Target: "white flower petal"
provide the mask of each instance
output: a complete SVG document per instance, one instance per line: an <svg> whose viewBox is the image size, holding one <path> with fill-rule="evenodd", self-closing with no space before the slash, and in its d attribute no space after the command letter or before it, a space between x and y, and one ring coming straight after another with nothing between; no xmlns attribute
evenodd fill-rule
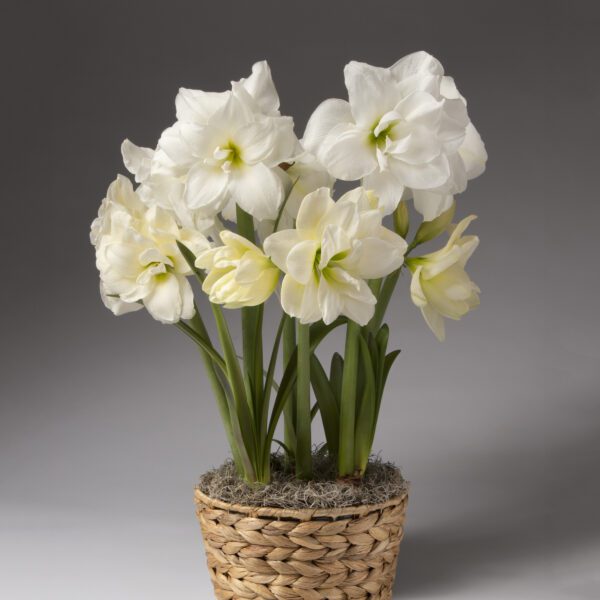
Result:
<svg viewBox="0 0 600 600"><path fill-rule="evenodd" d="M173 274L166 273L156 278L151 293L144 298L144 304L148 311L154 319L166 324L172 324L178 322L181 318L183 307L182 291L179 278ZM185 283L189 286L189 283L184 279Z"/></svg>
<svg viewBox="0 0 600 600"><path fill-rule="evenodd" d="M341 262L345 269L348 264L348 270L356 277L367 280L381 278L398 269L403 263L407 245L404 239L390 231L385 239L370 237L359 240L356 250L346 260Z"/></svg>
<svg viewBox="0 0 600 600"><path fill-rule="evenodd" d="M420 308L425 321L438 340L441 342L445 340L445 324L442 316L438 313L429 305L426 305Z"/></svg>
<svg viewBox="0 0 600 600"><path fill-rule="evenodd" d="M369 131L351 124L339 124L333 128L323 141L318 151L318 158L332 175L337 178L348 181L359 179L369 174L377 167L376 150L375 146L371 143Z"/></svg>
<svg viewBox="0 0 600 600"><path fill-rule="evenodd" d="M341 313L343 309L343 301L341 294L336 285L329 282L326 277L321 277L318 289L318 301L323 321L327 325L333 322Z"/></svg>
<svg viewBox="0 0 600 600"><path fill-rule="evenodd" d="M436 188L445 184L450 177L451 173L449 163L447 157L442 154L430 162L425 164L409 164L399 160L389 159L390 169L398 180L408 187L415 189L429 189Z"/></svg>
<svg viewBox="0 0 600 600"><path fill-rule="evenodd" d="M229 190L232 200L247 212L259 220L276 218L283 199L283 185L279 177L270 169L260 162L259 164L233 169L230 175Z"/></svg>
<svg viewBox="0 0 600 600"><path fill-rule="evenodd" d="M263 243L264 251L278 268L285 272L287 268L287 258L293 247L302 241L296 229L289 229L276 232L267 237Z"/></svg>
<svg viewBox="0 0 600 600"><path fill-rule="evenodd" d="M318 242L311 240L305 240L292 247L287 257L285 272L289 274L298 282L304 285L308 284L309 280L314 276L315 256L318 249Z"/></svg>
<svg viewBox="0 0 600 600"><path fill-rule="evenodd" d="M222 92L208 92L184 88L180 88L175 100L177 120L200 125L205 125L210 117L218 110L223 107L231 93L230 91Z"/></svg>
<svg viewBox="0 0 600 600"><path fill-rule="evenodd" d="M325 187L321 187L307 195L303 200L297 215L296 229L308 232L315 231L321 221L330 210L336 205L331 197L331 190Z"/></svg>
<svg viewBox="0 0 600 600"><path fill-rule="evenodd" d="M256 62L252 67L252 73L248 78L242 79L239 82L254 99L264 114L278 114L280 101L274 84L272 78L270 68L267 61Z"/></svg>
<svg viewBox="0 0 600 600"><path fill-rule="evenodd" d="M121 145L121 151L124 164L128 171L134 175L136 183L142 183L149 177L151 164L154 153L154 149L141 147L134 144L126 138Z"/></svg>
<svg viewBox="0 0 600 600"><path fill-rule="evenodd" d="M345 84L348 90L349 103L356 123L365 128L372 128L377 122L381 116L393 108L397 99L397 91L396 84L389 69L380 68L363 63L352 61L344 67Z"/></svg>
<svg viewBox="0 0 600 600"><path fill-rule="evenodd" d="M468 179L472 179L477 177L482 174L485 170L488 156L484 144L480 135L471 122L467 126L463 143L459 149L459 153L464 163Z"/></svg>
<svg viewBox="0 0 600 600"><path fill-rule="evenodd" d="M312 323L318 321L321 317L318 300L318 285L315 278L311 278L307 285L301 284L293 279L290 275L286 275L283 280L281 291L281 302L283 310L289 315L300 319L301 323L306 324Z"/></svg>
<svg viewBox="0 0 600 600"><path fill-rule="evenodd" d="M338 225L330 224L323 230L321 245L321 257L319 267L322 270L326 268L330 261L338 256L348 252L351 248L352 244L350 239L342 227Z"/></svg>
<svg viewBox="0 0 600 600"><path fill-rule="evenodd" d="M411 123L423 125L435 130L440 122L445 104L444 100L438 100L428 93L420 91L416 91L401 100L395 107L395 111L402 115L403 119Z"/></svg>
<svg viewBox="0 0 600 600"><path fill-rule="evenodd" d="M226 199L226 194L229 178L228 174L218 168L206 166L198 162L190 171L185 188L184 196L186 205L192 209L197 209L201 208L206 210L208 214L216 214L222 207Z"/></svg>
<svg viewBox="0 0 600 600"><path fill-rule="evenodd" d="M363 179L363 185L366 189L371 190L378 196L380 208L384 215L391 214L397 207L402 197L405 187L392 171L375 171Z"/></svg>
<svg viewBox="0 0 600 600"><path fill-rule="evenodd" d="M415 270L412 276L410 287L411 299L415 305L419 307L423 307L427 305L427 298L422 288L421 283L422 266L418 266Z"/></svg>
<svg viewBox="0 0 600 600"><path fill-rule="evenodd" d="M323 141L333 127L339 124L348 124L354 121L353 115L348 102L340 99L328 99L321 103L312 114L307 124L302 141L302 145L310 152L316 156Z"/></svg>
<svg viewBox="0 0 600 600"><path fill-rule="evenodd" d="M136 302L129 303L123 301L118 297L110 294L107 290L102 280L100 283L100 293L102 301L106 307L116 316L120 316L126 314L140 310L143 308L143 304Z"/></svg>
<svg viewBox="0 0 600 600"><path fill-rule="evenodd" d="M445 73L442 65L435 57L424 51L417 51L400 59L389 68L396 79L399 81L416 74L428 74L441 76Z"/></svg>
<svg viewBox="0 0 600 600"><path fill-rule="evenodd" d="M453 196L449 194L437 193L424 190L414 190L413 195L414 207L423 217L424 221L430 221L437 217L450 208L453 202Z"/></svg>
<svg viewBox="0 0 600 600"><path fill-rule="evenodd" d="M200 126L193 124L178 122L172 126L163 131L158 143L158 148L164 152L171 161L182 168L190 168L196 160L195 155L197 154L189 142L193 144L196 139L202 139L202 134L203 130Z"/></svg>

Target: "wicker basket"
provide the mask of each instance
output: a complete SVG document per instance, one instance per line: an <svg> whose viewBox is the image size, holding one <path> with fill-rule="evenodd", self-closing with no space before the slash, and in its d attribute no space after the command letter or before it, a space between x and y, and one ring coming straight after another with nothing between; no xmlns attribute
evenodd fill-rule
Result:
<svg viewBox="0 0 600 600"><path fill-rule="evenodd" d="M197 514L202 530L208 565L216 596L220 600L348 600L352 599L391 600L398 553L403 533L407 493L382 504L336 509L285 509L250 507L213 500L197 489L195 495Z"/></svg>

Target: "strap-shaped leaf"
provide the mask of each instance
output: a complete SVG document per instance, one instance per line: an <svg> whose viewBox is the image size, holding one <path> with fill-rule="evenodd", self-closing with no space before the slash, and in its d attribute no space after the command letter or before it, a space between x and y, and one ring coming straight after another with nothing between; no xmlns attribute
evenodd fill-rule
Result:
<svg viewBox="0 0 600 600"><path fill-rule="evenodd" d="M333 455L337 455L339 440L339 410L337 402L326 373L314 352L311 356L311 381L320 413L328 446Z"/></svg>
<svg viewBox="0 0 600 600"><path fill-rule="evenodd" d="M364 390L361 397L360 407L357 418L356 425L355 461L358 471L362 473L366 467L367 461L371 452L372 434L377 402L377 393L373 363L371 356L371 351L367 342L362 335L359 336L360 354L362 369L364 373Z"/></svg>
<svg viewBox="0 0 600 600"><path fill-rule="evenodd" d="M344 362L344 360L339 353L335 352L332 356L330 370L330 384L336 400L337 405L339 410L341 394L342 381Z"/></svg>

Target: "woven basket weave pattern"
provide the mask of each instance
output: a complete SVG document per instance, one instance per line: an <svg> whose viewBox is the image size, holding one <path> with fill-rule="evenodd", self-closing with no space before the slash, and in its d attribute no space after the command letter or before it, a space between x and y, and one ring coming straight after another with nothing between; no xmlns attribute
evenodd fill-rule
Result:
<svg viewBox="0 0 600 600"><path fill-rule="evenodd" d="M379 505L334 509L298 510L250 507L235 505L212 499L196 489L195 496L197 514L202 530L208 565L217 600L391 600L399 547L402 538L407 498L406 494Z"/></svg>

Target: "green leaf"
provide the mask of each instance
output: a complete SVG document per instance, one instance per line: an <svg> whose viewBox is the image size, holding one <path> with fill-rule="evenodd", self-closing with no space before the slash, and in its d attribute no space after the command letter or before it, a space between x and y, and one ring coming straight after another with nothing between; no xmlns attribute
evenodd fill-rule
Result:
<svg viewBox="0 0 600 600"><path fill-rule="evenodd" d="M310 340L311 350L314 350L323 339L333 330L347 322L347 318L340 317L327 326L322 320L310 326Z"/></svg>
<svg viewBox="0 0 600 600"><path fill-rule="evenodd" d="M361 475L364 471L371 451L372 439L372 435L377 407L377 393L374 370L371 354L371 351L367 342L362 335L359 338L361 363L365 376L365 385L361 400L360 407L356 423L355 460L355 467Z"/></svg>
<svg viewBox="0 0 600 600"><path fill-rule="evenodd" d="M294 454L292 449L287 446L284 442L277 439L273 439L273 442L280 446L283 450L286 455L287 458L293 462L294 460Z"/></svg>
<svg viewBox="0 0 600 600"><path fill-rule="evenodd" d="M331 387L339 409L341 396L342 379L343 373L344 360L339 353L335 352L332 357L330 369L330 379Z"/></svg>
<svg viewBox="0 0 600 600"><path fill-rule="evenodd" d="M435 238L448 229L453 219L455 211L455 202L453 202L452 206L446 211L431 221L423 221L418 229L414 239L410 246L411 249Z"/></svg>
<svg viewBox="0 0 600 600"><path fill-rule="evenodd" d="M296 465L296 477L300 479L312 479L312 449L311 426L310 385L311 360L310 339L310 326L299 322L298 320L296 333L297 339L296 412L296 447L295 451Z"/></svg>
<svg viewBox="0 0 600 600"><path fill-rule="evenodd" d="M311 381L319 409L328 446L332 455L337 456L339 440L339 407L326 373L321 364L317 356L313 353L311 357Z"/></svg>
<svg viewBox="0 0 600 600"><path fill-rule="evenodd" d="M205 274L199 269L195 265L196 256L183 244L177 239L176 243L182 255L198 280L202 284L205 278Z"/></svg>
<svg viewBox="0 0 600 600"><path fill-rule="evenodd" d="M394 350L388 354L385 358L384 366L384 370L383 385L385 386L389 373L396 359L401 352L401 350Z"/></svg>
<svg viewBox="0 0 600 600"><path fill-rule="evenodd" d="M221 356L212 346L212 345L195 332L192 328L183 321L179 321L174 325L194 341L203 351L207 353L217 366L225 373L227 372L225 362Z"/></svg>

